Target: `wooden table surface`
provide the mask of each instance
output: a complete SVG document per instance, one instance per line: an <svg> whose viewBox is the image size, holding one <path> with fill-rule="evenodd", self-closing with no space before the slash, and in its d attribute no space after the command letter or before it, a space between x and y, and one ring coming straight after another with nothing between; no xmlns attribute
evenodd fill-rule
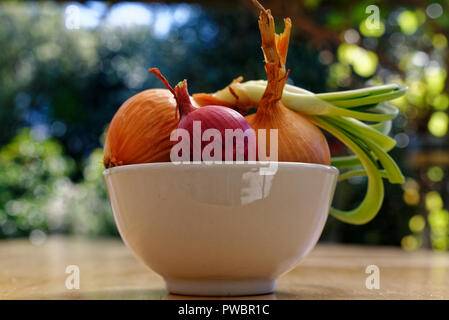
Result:
<svg viewBox="0 0 449 320"><path fill-rule="evenodd" d="M52 237L40 246L33 245L27 240L0 240L0 299L191 299L192 297L172 295L167 293L161 278L138 262L120 240L79 239L58 237ZM251 299L449 299L449 253L441 253L422 250L409 253L398 248L370 247L319 244L296 268L281 278L275 293L261 296L243 297ZM80 289L68 290L65 286L66 279L69 275L65 273L67 265L78 265L80 270ZM380 289L367 289L365 283L368 276L365 272L368 265L378 265L380 273Z"/></svg>

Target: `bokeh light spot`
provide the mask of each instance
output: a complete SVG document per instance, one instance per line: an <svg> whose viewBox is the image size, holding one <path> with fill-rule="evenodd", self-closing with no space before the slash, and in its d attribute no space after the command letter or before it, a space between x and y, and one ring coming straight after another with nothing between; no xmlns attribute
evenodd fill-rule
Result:
<svg viewBox="0 0 449 320"><path fill-rule="evenodd" d="M447 250L449 245L448 229L449 223L449 211L442 209L437 210L433 210L428 216L428 221L432 232L431 237L432 247L438 250Z"/></svg>
<svg viewBox="0 0 449 320"><path fill-rule="evenodd" d="M444 177L444 172L442 168L437 166L432 166L434 167L429 168L427 172L427 175L430 180L434 182L438 182L442 180Z"/></svg>
<svg viewBox="0 0 449 320"><path fill-rule="evenodd" d="M431 3L426 9L426 13L429 18L434 19L438 18L443 14L443 10L442 6L438 3Z"/></svg>
<svg viewBox="0 0 449 320"><path fill-rule="evenodd" d="M157 13L154 25L154 33L157 38L165 38L168 34L170 32L173 21L173 17L170 11L168 10L162 10Z"/></svg>
<svg viewBox="0 0 449 320"><path fill-rule="evenodd" d="M447 114L443 112L439 111L437 111L432 114L428 123L428 129L434 136L441 137L447 134L448 126L449 119Z"/></svg>
<svg viewBox="0 0 449 320"><path fill-rule="evenodd" d="M407 134L402 132L395 135L394 138L396 142L396 146L399 148L406 148L408 145L410 140L408 135Z"/></svg>
<svg viewBox="0 0 449 320"><path fill-rule="evenodd" d="M429 66L425 68L425 78L428 88L429 93L433 94L437 94L443 91L443 90L445 86L445 82L447 75L447 73L445 69L441 67L439 63L435 61L430 61Z"/></svg>
<svg viewBox="0 0 449 320"><path fill-rule="evenodd" d="M136 25L149 25L152 21L153 18L152 13L145 5L137 3L119 3L112 6L108 13L107 20L106 18L107 23L113 26L121 26L128 27Z"/></svg>
<svg viewBox="0 0 449 320"><path fill-rule="evenodd" d="M419 51L414 54L413 53L412 60L413 64L419 67L424 67L429 61L429 59L428 54L422 51Z"/></svg>
<svg viewBox="0 0 449 320"><path fill-rule="evenodd" d="M378 64L378 59L377 55L373 52L362 48L356 45L344 43L345 44L340 45L337 52L340 61L349 64L353 66L355 72L359 75L363 77L368 77L374 74L377 68Z"/></svg>
<svg viewBox="0 0 449 320"><path fill-rule="evenodd" d="M417 233L422 231L425 227L426 222L423 216L421 215L414 215L409 221L409 227L411 231Z"/></svg>
<svg viewBox="0 0 449 320"><path fill-rule="evenodd" d="M414 206L419 204L420 198L419 192L415 189L406 189L403 195L403 199L406 204L410 206Z"/></svg>
<svg viewBox="0 0 449 320"><path fill-rule="evenodd" d="M354 44L358 42L360 40L360 36L358 32L354 29L348 29L344 34L344 38L346 42L350 44Z"/></svg>
<svg viewBox="0 0 449 320"><path fill-rule="evenodd" d="M331 51L327 50L324 50L320 52L319 56L319 60L322 64L327 65L331 64L333 60L333 54Z"/></svg>
<svg viewBox="0 0 449 320"><path fill-rule="evenodd" d="M47 237L46 236L45 232L41 231L43 230L36 229L32 231L31 232L29 236L30 243L36 246L39 246L45 243Z"/></svg>
<svg viewBox="0 0 449 320"><path fill-rule="evenodd" d="M407 35L411 35L411 34L415 33L419 25L418 17L417 16L414 12L407 10L405 10L398 15L397 20L402 32Z"/></svg>
<svg viewBox="0 0 449 320"><path fill-rule="evenodd" d="M363 36L368 37L380 37L384 34L385 30L385 24L381 21L379 21L379 28L368 28L367 23L366 25L366 20L364 20L360 23L359 28L360 32Z"/></svg>
<svg viewBox="0 0 449 320"><path fill-rule="evenodd" d="M432 104L432 106L436 109L440 111L444 111L444 110L448 109L449 105L449 97L447 94L443 93L438 95L433 99Z"/></svg>
<svg viewBox="0 0 449 320"><path fill-rule="evenodd" d="M416 237L412 235L408 235L408 236L403 237L401 241L401 246L404 250L408 251L412 251L417 249L419 245L419 243Z"/></svg>
<svg viewBox="0 0 449 320"><path fill-rule="evenodd" d="M448 42L446 37L444 34L438 33L440 34L435 34L432 39L432 43L435 48L438 49L443 49L447 47Z"/></svg>
<svg viewBox="0 0 449 320"><path fill-rule="evenodd" d="M433 211L441 209L443 206L443 201L440 195L437 191L430 191L430 192L426 194L425 202L426 206L426 207L429 211Z"/></svg>

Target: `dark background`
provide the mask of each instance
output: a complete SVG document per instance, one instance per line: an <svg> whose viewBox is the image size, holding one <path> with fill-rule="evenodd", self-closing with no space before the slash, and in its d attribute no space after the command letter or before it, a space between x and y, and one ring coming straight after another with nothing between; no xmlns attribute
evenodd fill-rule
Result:
<svg viewBox="0 0 449 320"><path fill-rule="evenodd" d="M265 78L257 19L258 13L248 1L150 2L53 2L1 1L0 6L0 238L27 237L35 244L43 243L48 234L58 233L97 236L118 236L102 180L102 145L107 125L120 105L129 97L144 89L161 86L158 80L146 72L149 67L158 67L172 83L188 77L191 92L212 92L222 88L240 74L247 80ZM403 113L395 120L392 135L399 145L390 153L397 159L406 177L405 185L386 185L386 197L382 210L373 221L363 226L346 225L330 217L322 237L323 241L400 246L409 251L423 246L445 251L449 248L448 177L449 154L447 137L449 96L447 72L449 24L448 1L376 1L381 17L379 29L366 29L367 8L372 1L307 1L263 1L264 6L272 9L281 31L283 17L290 16L294 26L287 64L291 70L289 82L317 93L395 82L410 86L407 95L393 102ZM364 197L365 178L354 178L338 186L334 204L340 208L353 208ZM337 142L329 139L333 155L345 152Z"/></svg>

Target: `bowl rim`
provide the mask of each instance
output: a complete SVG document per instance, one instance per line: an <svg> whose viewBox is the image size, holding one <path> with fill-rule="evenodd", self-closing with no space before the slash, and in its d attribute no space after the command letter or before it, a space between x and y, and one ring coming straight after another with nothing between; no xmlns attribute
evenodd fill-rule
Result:
<svg viewBox="0 0 449 320"><path fill-rule="evenodd" d="M191 163L175 164L171 162L165 162L145 163L124 165L106 169L103 172L103 176L106 176L126 171L145 170L154 170L163 168L184 169L188 166L199 170L215 168L231 167L230 166L242 168L248 167L249 168L260 168L267 167L267 162L262 163L258 161L250 163L203 163L205 162L197 163ZM336 167L322 164L298 162L275 162L279 168L307 168L313 170L324 171L338 176L339 171Z"/></svg>

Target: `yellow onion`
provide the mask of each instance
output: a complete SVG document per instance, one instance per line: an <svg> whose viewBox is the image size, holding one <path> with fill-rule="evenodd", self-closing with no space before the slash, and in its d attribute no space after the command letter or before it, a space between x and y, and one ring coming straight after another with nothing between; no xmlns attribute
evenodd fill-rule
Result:
<svg viewBox="0 0 449 320"><path fill-rule="evenodd" d="M288 72L285 67L291 26L290 18L284 19L285 29L283 33L278 36L275 32L275 27L274 20L269 10L262 9L259 20L259 27L262 39L262 48L265 58L265 69L268 77L268 81L266 89L259 103L258 108L256 113L246 117L251 126L256 131L256 135L259 139L258 129L266 129L267 133L266 150L270 150L269 129L278 129L278 161L291 162L304 162L330 165L330 151L325 137L318 127L313 124L308 117L285 107L281 101L283 90L288 77Z"/></svg>
<svg viewBox="0 0 449 320"><path fill-rule="evenodd" d="M123 165L132 164L158 162L169 162L172 143L170 140L170 133L176 128L179 121L176 109L177 104L171 92L165 89L151 89L140 92L125 101L114 116L108 128L104 149L104 157L103 161L106 168Z"/></svg>

